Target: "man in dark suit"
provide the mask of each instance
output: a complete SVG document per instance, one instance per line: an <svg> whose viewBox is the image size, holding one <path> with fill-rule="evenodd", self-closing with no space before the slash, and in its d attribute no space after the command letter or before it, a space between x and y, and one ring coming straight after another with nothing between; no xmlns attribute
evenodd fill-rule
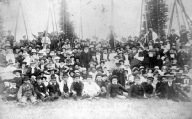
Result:
<svg viewBox="0 0 192 119"><path fill-rule="evenodd" d="M176 41L180 38L176 33L175 35L175 30L173 29L172 28L171 33L168 37L168 38L170 41L170 45L173 46L171 45L176 44Z"/></svg>
<svg viewBox="0 0 192 119"><path fill-rule="evenodd" d="M91 53L89 51L89 47L85 46L87 47L84 47L84 51L81 53L80 57L80 61L83 67L86 67L87 70L89 67L89 63L91 60Z"/></svg>
<svg viewBox="0 0 192 119"><path fill-rule="evenodd" d="M32 75L37 76L41 73L41 70L37 67L35 62L31 62L31 66L27 69L26 75L27 74L30 78Z"/></svg>

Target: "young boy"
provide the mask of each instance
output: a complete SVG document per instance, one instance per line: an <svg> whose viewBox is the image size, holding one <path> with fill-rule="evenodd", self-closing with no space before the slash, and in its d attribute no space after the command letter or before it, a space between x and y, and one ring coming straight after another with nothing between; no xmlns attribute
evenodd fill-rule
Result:
<svg viewBox="0 0 192 119"><path fill-rule="evenodd" d="M42 81L42 78L41 77L37 77L36 80L36 82L34 86L34 89L37 96L37 99L39 99L43 101L44 102L48 100L48 93L44 84Z"/></svg>
<svg viewBox="0 0 192 119"><path fill-rule="evenodd" d="M70 94L69 90L71 85L71 81L69 81L69 79L68 75L64 75L62 79L60 87L61 92L61 96L64 100L64 98L69 98Z"/></svg>
<svg viewBox="0 0 192 119"><path fill-rule="evenodd" d="M126 98L125 94L126 96L128 92L120 83L119 85L117 77L118 76L114 75L110 78L112 79L112 83L108 85L107 90L107 98L110 97L115 98L116 97L121 99L125 99ZM124 93L125 92L127 93Z"/></svg>
<svg viewBox="0 0 192 119"><path fill-rule="evenodd" d="M33 105L39 104L38 103L35 97L35 94L33 85L30 83L29 78L28 76L25 76L23 80L24 82L20 87L18 93L17 92L17 97L20 103L18 103L22 106L25 106L27 103L27 101L29 98Z"/></svg>
<svg viewBox="0 0 192 119"><path fill-rule="evenodd" d="M147 82L143 82L141 85L144 89L145 96L148 98L152 96L153 90L153 85L152 87L153 79L155 78L151 77L148 77L147 80Z"/></svg>
<svg viewBox="0 0 192 119"><path fill-rule="evenodd" d="M141 85L140 81L140 77L138 75L134 77L134 81L135 83L131 85L130 90L129 88L129 92L128 95L129 93L129 97L141 99L144 98L144 89Z"/></svg>
<svg viewBox="0 0 192 119"><path fill-rule="evenodd" d="M60 94L59 85L56 80L56 77L54 76L52 76L50 81L47 87L47 88L49 92L50 100L53 101L58 99Z"/></svg>
<svg viewBox="0 0 192 119"><path fill-rule="evenodd" d="M76 99L77 101L77 97L81 97L82 96L82 92L84 87L83 83L80 81L80 74L75 74L74 76L74 80L70 88L71 93L72 91L72 95L75 101Z"/></svg>
<svg viewBox="0 0 192 119"><path fill-rule="evenodd" d="M14 69L13 74L15 74L15 78L14 76L13 81L14 82L16 83L16 86L19 90L19 88L22 84L22 82L23 84L21 75L22 71L20 70L15 70Z"/></svg>

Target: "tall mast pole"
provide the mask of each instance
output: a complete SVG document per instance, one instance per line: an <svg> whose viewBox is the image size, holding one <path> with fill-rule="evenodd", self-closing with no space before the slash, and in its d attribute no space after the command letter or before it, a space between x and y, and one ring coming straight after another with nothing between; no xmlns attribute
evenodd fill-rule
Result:
<svg viewBox="0 0 192 119"><path fill-rule="evenodd" d="M140 36L141 34L142 22L143 10L143 4L144 0L142 0L141 9L140 22Z"/></svg>
<svg viewBox="0 0 192 119"><path fill-rule="evenodd" d="M82 40L83 39L83 35L82 22L82 13L81 0L80 1L80 24L81 36Z"/></svg>

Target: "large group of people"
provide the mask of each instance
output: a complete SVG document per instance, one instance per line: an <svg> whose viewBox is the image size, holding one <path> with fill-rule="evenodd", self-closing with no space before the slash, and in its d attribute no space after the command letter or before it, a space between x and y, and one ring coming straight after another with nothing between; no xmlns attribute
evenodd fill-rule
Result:
<svg viewBox="0 0 192 119"><path fill-rule="evenodd" d="M8 78L1 75L0 82L0 87L2 100L6 101L17 100L19 105L24 106L30 101L35 105L42 101L42 102L59 100L59 98L63 99L67 99L71 98L75 100L88 99L90 100L103 98L136 99L147 99L151 98L166 99L172 100L177 102L182 101L189 102L191 100L188 94L191 88L191 76L190 76L192 65L192 48L188 36L189 33L184 25L179 35L175 34L175 30L172 28L170 36L159 36L150 28L148 33L142 37L137 37L125 39L122 41L116 41L114 37L108 41L93 41L89 39L84 40L76 39L66 39L60 36L53 37L44 33L39 33L35 40L29 41L26 37L18 42L14 41L14 36L12 36L10 30L8 36L6 36L4 46L2 45L0 52L0 56L1 74L6 73L9 75L13 74L13 78Z"/></svg>

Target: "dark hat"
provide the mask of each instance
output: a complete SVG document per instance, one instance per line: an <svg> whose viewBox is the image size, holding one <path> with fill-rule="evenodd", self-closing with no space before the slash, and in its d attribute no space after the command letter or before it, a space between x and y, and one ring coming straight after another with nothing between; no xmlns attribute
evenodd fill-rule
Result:
<svg viewBox="0 0 192 119"><path fill-rule="evenodd" d="M111 78L113 81L113 79L117 79L118 77L115 75L114 74Z"/></svg>
<svg viewBox="0 0 192 119"><path fill-rule="evenodd" d="M48 72L53 71L55 71L56 73L57 69L51 68L53 69L49 69Z"/></svg>
<svg viewBox="0 0 192 119"><path fill-rule="evenodd" d="M26 66L27 62L23 62L20 64L25 64Z"/></svg>
<svg viewBox="0 0 192 119"><path fill-rule="evenodd" d="M97 73L96 77L99 76L103 77L102 76L102 73Z"/></svg>
<svg viewBox="0 0 192 119"><path fill-rule="evenodd" d="M62 77L64 78L68 78L68 75L66 74Z"/></svg>
<svg viewBox="0 0 192 119"><path fill-rule="evenodd" d="M22 71L18 69L16 70L14 70L13 73L14 74L17 72L19 72L21 75Z"/></svg>
<svg viewBox="0 0 192 119"><path fill-rule="evenodd" d="M161 77L167 77L167 78L171 77L175 77L173 73L168 72L166 73Z"/></svg>
<svg viewBox="0 0 192 119"><path fill-rule="evenodd" d="M42 80L43 78L39 76L35 78L37 79L35 80Z"/></svg>
<svg viewBox="0 0 192 119"><path fill-rule="evenodd" d="M77 72L74 76L75 78L78 77L80 78L80 74L78 73Z"/></svg>
<svg viewBox="0 0 192 119"><path fill-rule="evenodd" d="M23 79L23 81L27 81L31 79L27 76L26 75Z"/></svg>
<svg viewBox="0 0 192 119"><path fill-rule="evenodd" d="M92 75L87 75L87 78L92 78Z"/></svg>
<svg viewBox="0 0 192 119"><path fill-rule="evenodd" d="M105 76L107 77L107 74L103 74L102 77L106 77Z"/></svg>
<svg viewBox="0 0 192 119"><path fill-rule="evenodd" d="M136 67L135 66L132 70L132 72L138 71L140 70Z"/></svg>
<svg viewBox="0 0 192 119"><path fill-rule="evenodd" d="M115 66L120 66L122 64L118 63L114 63L117 65Z"/></svg>
<svg viewBox="0 0 192 119"><path fill-rule="evenodd" d="M121 59L120 58L119 63L122 62L124 63L124 61L125 60Z"/></svg>
<svg viewBox="0 0 192 119"><path fill-rule="evenodd" d="M147 80L149 80L153 82L154 78L152 77L148 77Z"/></svg>
<svg viewBox="0 0 192 119"><path fill-rule="evenodd" d="M136 48L137 50L137 47L136 46L132 46L131 49Z"/></svg>
<svg viewBox="0 0 192 119"><path fill-rule="evenodd" d="M64 62L64 59L60 59L59 62L60 64L60 62Z"/></svg>
<svg viewBox="0 0 192 119"><path fill-rule="evenodd" d="M55 79L56 81L56 77L54 75L50 77L52 78L50 79Z"/></svg>
<svg viewBox="0 0 192 119"><path fill-rule="evenodd" d="M52 56L48 55L47 58L52 58Z"/></svg>
<svg viewBox="0 0 192 119"><path fill-rule="evenodd" d="M114 56L114 58L118 57L119 59L119 55L115 55L117 56Z"/></svg>
<svg viewBox="0 0 192 119"><path fill-rule="evenodd" d="M48 79L46 78L48 77L44 76L40 78L45 79L43 78Z"/></svg>

